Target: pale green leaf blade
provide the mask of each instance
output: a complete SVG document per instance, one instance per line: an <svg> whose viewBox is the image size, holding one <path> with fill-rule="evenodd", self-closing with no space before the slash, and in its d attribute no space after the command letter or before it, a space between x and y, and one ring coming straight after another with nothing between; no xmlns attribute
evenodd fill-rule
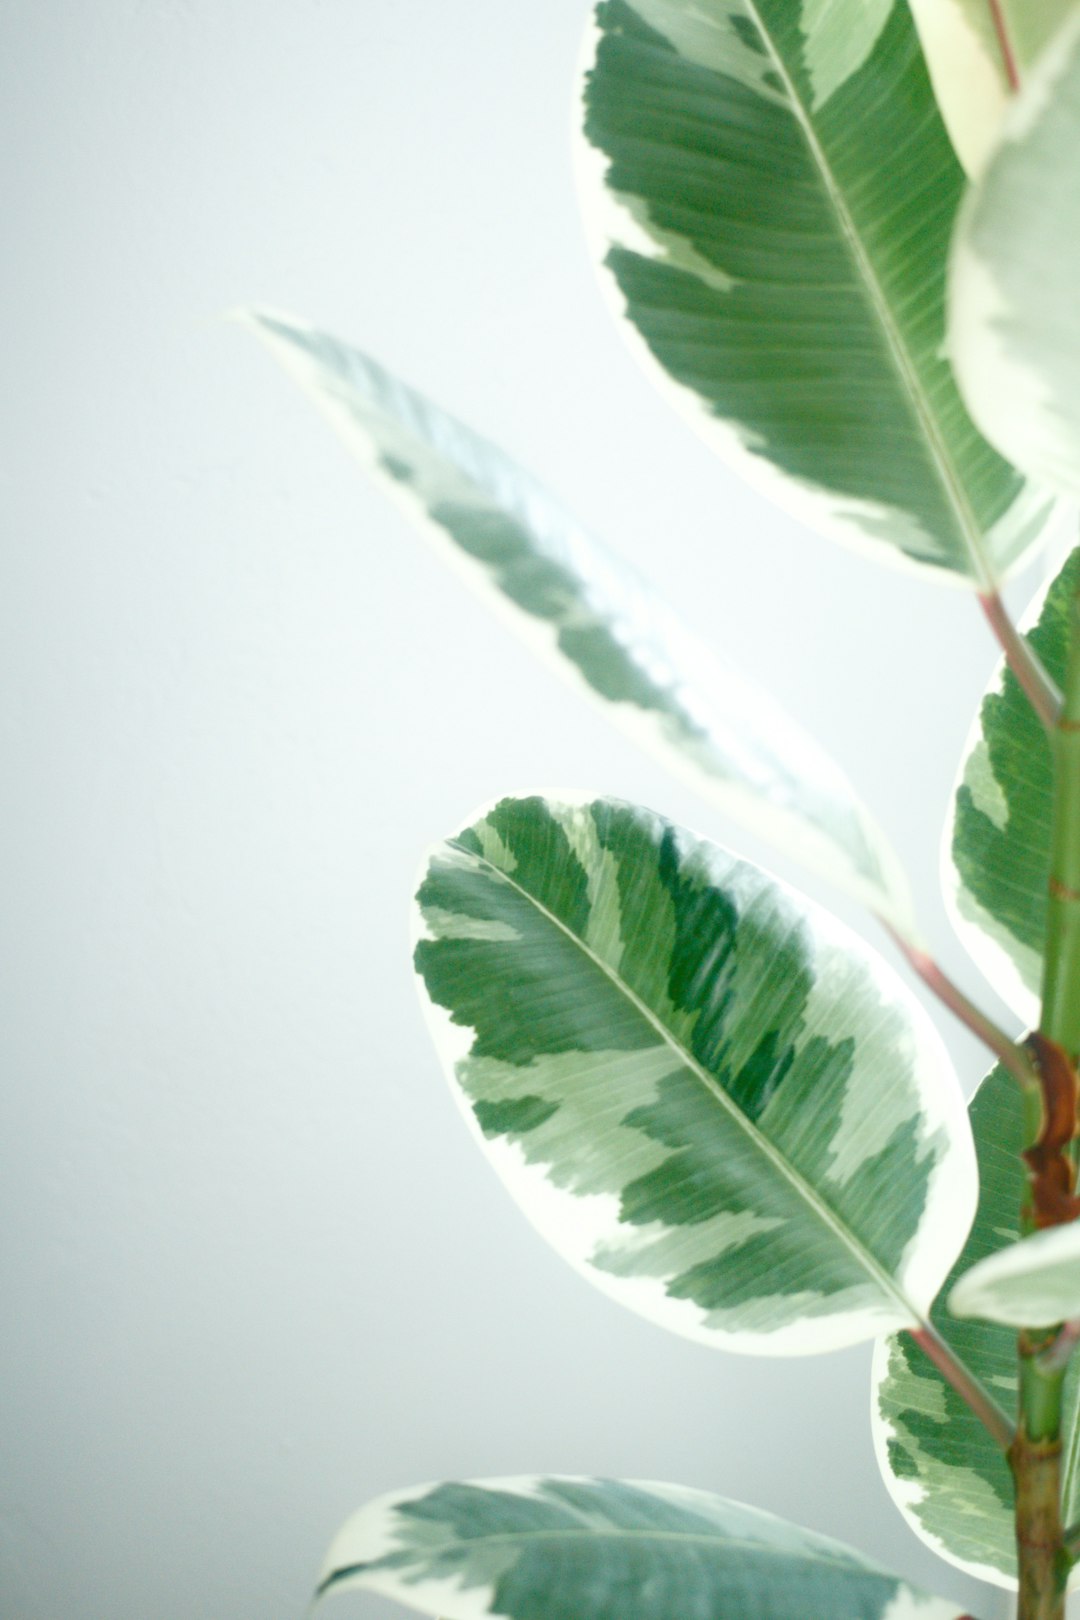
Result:
<svg viewBox="0 0 1080 1620"><path fill-rule="evenodd" d="M872 1408L875 1448L887 1488L914 1530L942 1556L970 1573L1002 1586L1014 1586L1016 1565L1012 1481L1005 1456L972 1413L905 1334L875 1346ZM932 1312L933 1321L964 1362L1006 1411L1016 1410L1016 1330L989 1322L953 1319L946 1307L947 1294L963 1274L1019 1235L1019 1212L1024 1198L1023 1129L1020 1094L1014 1079L997 1067L986 1077L971 1103L970 1114L979 1164L979 1205L974 1227ZM1069 1372L1065 1394L1063 1511L1067 1523L1080 1519L1080 1397L1076 1365Z"/></svg>
<svg viewBox="0 0 1080 1620"><path fill-rule="evenodd" d="M1041 536L1048 504L980 436L966 413L943 350L945 257L964 178L938 114L906 0L604 0L597 10L593 65L586 79L582 187L586 225L634 347L707 441L778 501L815 528L948 578L987 584L987 565L1000 572L1019 560Z"/></svg>
<svg viewBox="0 0 1080 1620"><path fill-rule="evenodd" d="M951 1312L958 1317L975 1317L1017 1328L1047 1328L1061 1322L1080 1318L1080 1225L1074 1223L1038 1232L989 1256L964 1273L952 1289L948 1301Z"/></svg>
<svg viewBox="0 0 1080 1620"><path fill-rule="evenodd" d="M527 1216L572 1265L610 1296L671 1330L730 1350L803 1355L834 1348L921 1320L968 1228L976 1199L970 1134L955 1077L930 1019L887 964L834 918L757 869L645 810L611 800L577 801L505 799L434 851L418 896L421 933L415 960L435 1039L456 1095L485 1154Z"/></svg>
<svg viewBox="0 0 1080 1620"><path fill-rule="evenodd" d="M633 572L589 537L519 466L366 356L292 318L255 311L242 317L318 405L353 451L470 585L542 656L601 705L612 719L731 818L867 905L909 940L916 934L907 882L892 847L837 765L768 695L719 662Z"/></svg>
<svg viewBox="0 0 1080 1620"><path fill-rule="evenodd" d="M946 902L959 936L990 982L1026 1025L1037 1023L1050 858L1053 782L1051 749L1046 733L1010 670L1001 665L981 706L965 749L947 831L943 878ZM1063 683L1068 651L1070 605L1080 584L1080 550L1075 550L1045 593L1038 597L1023 620L1027 639L1052 679Z"/></svg>
<svg viewBox="0 0 1080 1620"><path fill-rule="evenodd" d="M909 0L939 106L960 160L969 174L978 175L987 160L1010 99L1011 90L1002 40L994 21L994 7L986 0ZM1023 83L1036 60L1075 5L1075 0L999 0L999 7L1013 63Z"/></svg>
<svg viewBox="0 0 1080 1620"><path fill-rule="evenodd" d="M323 1595L354 1587L369 1590L444 1620L480 1620L492 1614L510 1620L790 1620L797 1615L843 1620L964 1620L955 1605L920 1592L843 1545L763 1512L701 1491L667 1484L547 1476L429 1485L389 1494L369 1504L346 1522L331 1547L318 1592Z"/></svg>
<svg viewBox="0 0 1080 1620"><path fill-rule="evenodd" d="M1080 495L1080 310L1075 287L1076 246L1080 236L1080 167L1075 156L1080 147L1080 11L1076 11L1042 56L1004 120L993 152L977 185L972 188L959 217L949 268L948 327L949 347L968 408L989 440L1030 476L1073 499Z"/></svg>

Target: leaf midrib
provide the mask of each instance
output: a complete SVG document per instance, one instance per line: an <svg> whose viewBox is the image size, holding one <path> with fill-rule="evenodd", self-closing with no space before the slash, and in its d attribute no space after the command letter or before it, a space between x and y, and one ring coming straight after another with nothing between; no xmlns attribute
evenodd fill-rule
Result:
<svg viewBox="0 0 1080 1620"><path fill-rule="evenodd" d="M781 79L835 211L856 269L867 288L893 363L927 443L942 487L952 508L978 583L986 590L996 589L996 582L983 550L981 530L965 491L957 475L916 368L891 311L890 305L854 222L843 193L815 129L812 118L763 19L756 0L742 0L761 34Z"/></svg>
<svg viewBox="0 0 1080 1620"><path fill-rule="evenodd" d="M621 1540L700 1545L713 1550L733 1549L785 1562L817 1563L826 1568L861 1576L869 1576L884 1580L896 1579L879 1570L815 1549L784 1549L764 1542L722 1533L667 1531L606 1526L596 1529L587 1527L492 1533L486 1535L447 1541L439 1547L426 1546L416 1551L426 1557L439 1552L547 1542ZM321 1582L318 1591L323 1592L335 1582L378 1569L382 1559L340 1566ZM402 1547L400 1553L408 1553L411 1549Z"/></svg>
<svg viewBox="0 0 1080 1620"><path fill-rule="evenodd" d="M774 1170L791 1186L818 1218L859 1263L884 1294L901 1307L914 1325L925 1329L929 1324L899 1285L814 1188L732 1100L722 1086L664 1024L656 1013L639 997L620 975L577 934L525 887L487 859L454 840L449 840L450 846L516 891L581 951L583 955L599 969L670 1048L683 1065L699 1080L709 1094L724 1108ZM900 1330L881 1328L882 1333Z"/></svg>
<svg viewBox="0 0 1080 1620"><path fill-rule="evenodd" d="M944 439L917 370L847 204L843 192L817 134L810 112L798 91L777 44L763 18L755 0L741 0L745 11L763 40L832 207L858 277L868 295L894 369L937 474L938 481L953 516L968 557L972 577L982 592L990 593L997 589L996 576L982 547L982 531Z"/></svg>

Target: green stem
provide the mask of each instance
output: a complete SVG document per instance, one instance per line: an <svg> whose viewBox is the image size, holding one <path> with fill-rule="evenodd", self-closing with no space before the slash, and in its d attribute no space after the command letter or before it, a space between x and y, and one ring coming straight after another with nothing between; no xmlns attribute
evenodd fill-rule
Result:
<svg viewBox="0 0 1080 1620"><path fill-rule="evenodd" d="M1056 1336L1055 1330L1037 1336L1021 1333L1019 1340L1021 1420L1009 1454L1016 1487L1016 1526L1019 1570L1019 1620L1064 1620L1066 1584L1070 1565L1061 1518L1061 1425L1064 1370L1045 1371L1038 1358Z"/></svg>
<svg viewBox="0 0 1080 1620"><path fill-rule="evenodd" d="M1054 773L1051 854L1040 1031L1034 1049L1042 1077L1042 1095L1037 1107L1030 1093L1025 1094L1028 1188L1020 1224L1024 1232L1073 1217L1075 1173L1070 1155L1077 1124L1076 1062L1080 1053L1080 598L1072 603L1069 657L1062 705L1052 735ZM1064 1620L1065 1590L1071 1559L1061 1518L1061 1416L1065 1367L1055 1364L1059 1329L1022 1330L1018 1340L1020 1382L1018 1430L1009 1454L1016 1487L1016 1525L1019 1572L1019 1620Z"/></svg>
<svg viewBox="0 0 1080 1620"><path fill-rule="evenodd" d="M1065 1050L1074 1061L1080 1052L1080 815L1080 598L1072 602L1070 649L1062 707L1052 737L1055 782L1052 824L1051 872L1049 885L1041 1031Z"/></svg>

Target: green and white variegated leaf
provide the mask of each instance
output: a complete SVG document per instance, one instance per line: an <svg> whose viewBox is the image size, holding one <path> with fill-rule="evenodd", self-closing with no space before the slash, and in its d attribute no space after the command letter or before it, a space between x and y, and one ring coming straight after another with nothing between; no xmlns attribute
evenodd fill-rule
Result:
<svg viewBox="0 0 1080 1620"><path fill-rule="evenodd" d="M1021 81L1075 5L1073 0L952 0L909 0L938 103L958 156L969 174L977 175L984 165L1012 95L1002 36L993 18L996 4L1012 59Z"/></svg>
<svg viewBox="0 0 1080 1620"><path fill-rule="evenodd" d="M357 351L291 318L255 311L244 317L287 370L296 377L367 467L481 595L542 655L604 707L605 712L731 818L866 904L909 940L915 936L908 884L892 847L835 763L768 695L719 662L635 574L594 541L524 472L498 450Z"/></svg>
<svg viewBox="0 0 1080 1620"><path fill-rule="evenodd" d="M964 181L937 109L906 0L601 0L586 90L581 179L586 225L635 349L705 438L753 481L811 526L948 578L987 583L987 568L1006 570L1040 537L1047 505L982 438L966 413L943 350L946 249Z"/></svg>
<svg viewBox="0 0 1080 1620"><path fill-rule="evenodd" d="M959 1317L976 1317L1018 1328L1047 1328L1064 1321L1080 1319L1080 1225L1074 1223L1040 1231L987 1257L962 1276L949 1295L949 1309Z"/></svg>
<svg viewBox="0 0 1080 1620"><path fill-rule="evenodd" d="M611 800L566 803L536 797L503 800L434 851L418 896L422 933L415 957L436 1040L459 1101L490 1161L526 1214L563 1256L610 1296L669 1329L731 1350L802 1355L835 1348L922 1318L966 1232L976 1202L971 1138L955 1078L930 1019L887 965L836 920L759 870L646 810Z"/></svg>
<svg viewBox="0 0 1080 1620"><path fill-rule="evenodd" d="M984 434L1019 467L1046 486L1075 498L1080 496L1080 316L1075 285L1076 244L1080 236L1080 167L1074 157L1080 146L1080 13L1077 9L1046 50L1004 120L991 158L960 212L949 267L948 344L968 408Z"/></svg>
<svg viewBox="0 0 1080 1620"><path fill-rule="evenodd" d="M964 1620L955 1604L921 1593L845 1546L765 1513L701 1491L667 1484L555 1477L528 1477L421 1486L381 1497L347 1520L331 1547L318 1594L359 1586L445 1620L481 1620L490 1614L513 1620L781 1620L804 1615L840 1620Z"/></svg>
<svg viewBox="0 0 1080 1620"><path fill-rule="evenodd" d="M946 1559L971 1573L1002 1586L1015 1586L1015 1540L1012 1479L1005 1456L973 1413L905 1334L880 1342L874 1352L872 1406L875 1448L887 1487L916 1533ZM931 1315L940 1332L1005 1411L1015 1411L1017 1390L1015 1329L983 1321L955 1320L946 1309L946 1295L963 1274L1019 1236L1019 1211L1024 1198L1023 1127L1019 1087L1003 1069L992 1070L969 1105L979 1164L979 1208L971 1234ZM1069 1372L1065 1393L1063 1513L1069 1524L1080 1518L1080 1406L1076 1365Z"/></svg>
<svg viewBox="0 0 1080 1620"><path fill-rule="evenodd" d="M966 745L946 836L943 881L947 906L961 939L990 982L1026 1025L1037 1023L1050 860L1053 769L1051 748L1044 729L1010 670L1001 665L983 702ZM1080 552L1075 550L1047 591L1036 599L1024 620L1026 638L1052 678L1060 684L1064 679L1068 650L1070 605L1080 584Z"/></svg>

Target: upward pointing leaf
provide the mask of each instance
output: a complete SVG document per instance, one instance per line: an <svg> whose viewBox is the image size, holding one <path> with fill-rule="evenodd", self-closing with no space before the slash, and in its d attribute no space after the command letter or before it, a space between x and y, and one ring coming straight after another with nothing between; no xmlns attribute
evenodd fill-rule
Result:
<svg viewBox="0 0 1080 1620"><path fill-rule="evenodd" d="M986 436L1029 474L1071 497L1080 496L1080 309L1076 294L1075 264L1080 219L1080 14L1077 10L1043 55L1004 121L995 151L978 185L972 189L958 221L949 276L949 344L967 404Z"/></svg>
<svg viewBox="0 0 1080 1620"><path fill-rule="evenodd" d="M734 820L858 898L909 939L915 932L907 883L891 846L838 767L771 698L716 660L634 574L588 537L529 476L496 449L358 352L287 317L255 312L244 318L323 410L340 434L484 598L627 730Z"/></svg>
<svg viewBox="0 0 1080 1620"><path fill-rule="evenodd" d="M577 805L534 798L503 801L435 851L417 898L424 932L415 958L451 1082L490 1160L527 1215L566 1258L611 1296L672 1330L725 1348L773 1354L821 1352L920 1321L968 1228L975 1201L970 1135L955 1079L929 1018L883 961L828 915L751 867L642 809L606 800Z"/></svg>
<svg viewBox="0 0 1080 1620"><path fill-rule="evenodd" d="M844 1620L963 1620L954 1604L926 1596L840 1544L741 1504L689 1488L654 1483L539 1477L422 1486L386 1496L367 1505L343 1526L330 1550L319 1594L355 1587L373 1590L429 1615L455 1620L479 1620L491 1614L517 1620L791 1620L795 1615Z"/></svg>
<svg viewBox="0 0 1080 1620"><path fill-rule="evenodd" d="M987 565L1001 571L1024 555L1038 536L1046 505L980 437L962 405L942 350L946 251L963 180L936 108L906 0L605 0L597 7L595 59L585 91L585 134L591 149L584 206L630 325L677 388L676 396L704 436L782 503L812 525L947 575L987 583Z"/></svg>

